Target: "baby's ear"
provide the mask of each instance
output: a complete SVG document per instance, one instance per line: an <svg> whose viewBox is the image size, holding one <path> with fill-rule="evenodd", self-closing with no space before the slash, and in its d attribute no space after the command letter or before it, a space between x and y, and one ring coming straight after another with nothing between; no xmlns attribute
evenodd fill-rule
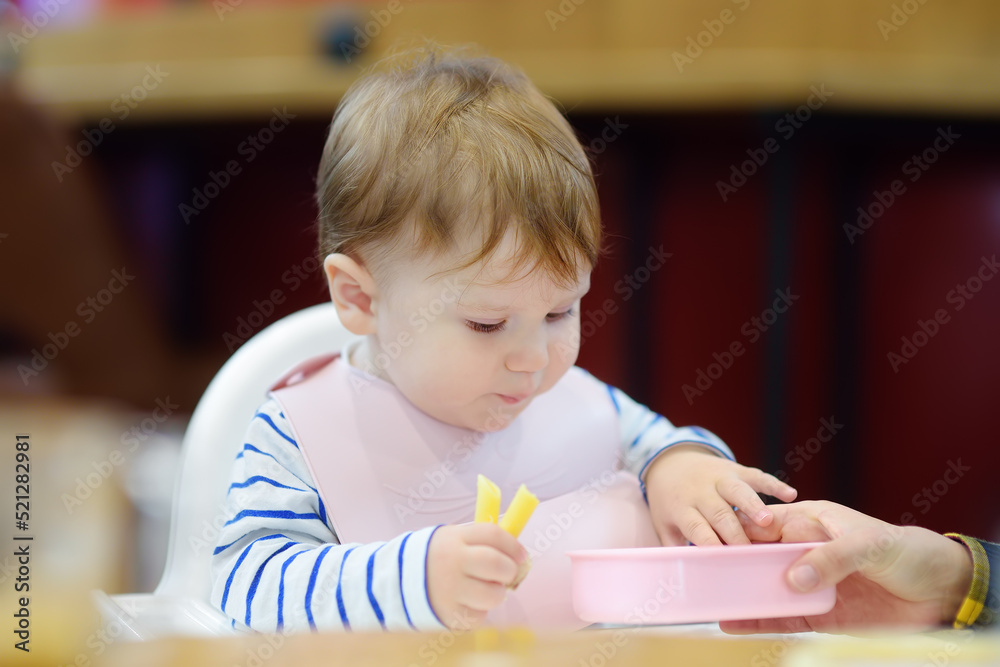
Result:
<svg viewBox="0 0 1000 667"><path fill-rule="evenodd" d="M372 303L378 296L375 282L369 272L360 264L345 254L329 254L324 261L324 269L326 274L331 297L343 325L351 332L357 335L364 335L376 333L375 310Z"/></svg>

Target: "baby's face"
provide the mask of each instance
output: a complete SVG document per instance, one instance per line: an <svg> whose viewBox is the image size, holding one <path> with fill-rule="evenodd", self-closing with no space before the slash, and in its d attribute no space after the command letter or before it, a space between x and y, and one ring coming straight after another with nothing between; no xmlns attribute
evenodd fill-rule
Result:
<svg viewBox="0 0 1000 667"><path fill-rule="evenodd" d="M506 240L490 260L456 273L434 275L456 265L458 256L404 263L375 305L377 329L360 351L359 366L377 370L378 375L395 385L412 403L431 416L450 425L490 432L505 427L538 395L550 389L576 361L580 338L580 301L590 286L589 269L570 286L560 286L540 268L511 283L509 265L517 249Z"/></svg>

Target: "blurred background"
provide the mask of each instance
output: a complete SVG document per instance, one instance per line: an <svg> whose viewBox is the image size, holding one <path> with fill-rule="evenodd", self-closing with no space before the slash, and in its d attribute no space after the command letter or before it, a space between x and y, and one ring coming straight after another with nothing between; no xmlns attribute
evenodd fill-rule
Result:
<svg viewBox="0 0 1000 667"><path fill-rule="evenodd" d="M743 462L785 477L808 499L832 499L885 519L996 539L1000 534L997 418L1000 377L1000 6L987 0L846 0L836 3L742 0L575 0L314 2L115 0L0 1L0 392L0 439L31 433L39 551L52 591L69 581L110 592L152 590L162 569L177 453L187 418L212 375L247 338L280 317L327 298L314 246L312 185L329 120L341 94L362 70L399 41L430 38L445 44L474 43L524 70L566 113L595 161L609 249L584 305L581 365L680 424L699 424L720 434ZM6 595L11 573L0 567Z"/></svg>

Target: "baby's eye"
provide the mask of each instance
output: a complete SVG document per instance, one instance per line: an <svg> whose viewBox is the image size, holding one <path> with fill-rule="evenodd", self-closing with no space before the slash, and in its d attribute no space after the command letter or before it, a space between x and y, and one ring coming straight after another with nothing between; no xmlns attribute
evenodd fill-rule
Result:
<svg viewBox="0 0 1000 667"><path fill-rule="evenodd" d="M506 320L501 322L488 324L470 320L466 320L466 325L473 330L480 333L496 333L502 331L506 326Z"/></svg>
<svg viewBox="0 0 1000 667"><path fill-rule="evenodd" d="M572 317L575 313L575 308L570 308L569 310L558 313L549 313L546 317L547 321L553 322Z"/></svg>

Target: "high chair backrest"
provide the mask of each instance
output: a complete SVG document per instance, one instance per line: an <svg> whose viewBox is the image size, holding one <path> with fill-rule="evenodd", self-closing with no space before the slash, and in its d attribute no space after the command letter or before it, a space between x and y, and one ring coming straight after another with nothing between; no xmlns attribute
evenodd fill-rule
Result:
<svg viewBox="0 0 1000 667"><path fill-rule="evenodd" d="M163 575L155 592L156 596L191 598L208 602L211 588L210 563L219 529L224 524L223 504L234 460L243 443L244 433L257 407L265 400L268 387L295 364L315 355L338 351L354 336L340 324L334 305L328 302L299 311L268 326L242 345L214 377L197 405L183 439L180 472L174 493L168 553Z"/></svg>

